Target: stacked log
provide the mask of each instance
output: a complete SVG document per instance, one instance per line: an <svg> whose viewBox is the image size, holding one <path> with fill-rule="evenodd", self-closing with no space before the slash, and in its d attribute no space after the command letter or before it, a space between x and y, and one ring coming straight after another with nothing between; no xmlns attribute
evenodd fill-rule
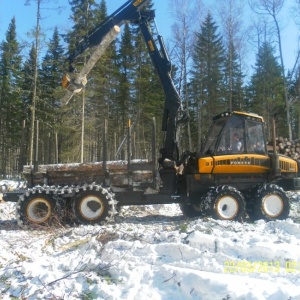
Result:
<svg viewBox="0 0 300 300"><path fill-rule="evenodd" d="M289 139L281 137L277 137L279 138L276 138L276 149L279 154L285 155L297 160L300 160L300 140L290 141ZM272 142L271 141L268 145L269 150L272 146Z"/></svg>
<svg viewBox="0 0 300 300"><path fill-rule="evenodd" d="M90 163L56 164L58 165L39 165L37 171L34 171L32 166L24 166L23 171L23 175L27 181L31 186L38 185L72 185L96 182L103 182L108 175L112 186L121 187L125 187L129 185L132 180L135 184L135 186L152 183L153 177L153 168L152 163L145 160L132 160L129 167L127 161L110 161L106 162L106 171L104 170L102 162Z"/></svg>

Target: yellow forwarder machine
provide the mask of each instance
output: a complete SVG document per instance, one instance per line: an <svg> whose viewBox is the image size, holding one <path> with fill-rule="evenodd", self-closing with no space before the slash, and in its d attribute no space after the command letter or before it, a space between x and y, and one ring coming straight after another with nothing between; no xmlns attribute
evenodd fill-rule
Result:
<svg viewBox="0 0 300 300"><path fill-rule="evenodd" d="M255 114L233 111L220 114L214 117L202 148L199 152L186 151L180 157L176 140L177 126L182 120L180 98L171 78L171 65L161 36L153 33L154 23L154 11L146 11L142 9L150 0L136 0L127 2L85 37L79 44L74 54L70 59L71 63L81 54L88 49L94 49L96 54L91 56L94 64L118 31L117 27L127 21L139 26L144 37L153 63L160 79L165 93L165 103L162 129L165 135L163 147L160 151L160 157L157 164L155 138L153 142L153 162L132 161L129 153L128 160L119 165L113 162L108 162L104 152L103 161L98 163L61 165L41 165L37 170L31 166L24 167L24 175L28 182L28 189L4 194L5 201L18 201L17 212L19 223L48 224L56 213L61 218L68 213L75 222L83 224L98 224L106 220L112 220L119 206L179 203L182 212L188 216L209 216L222 220L244 220L246 213L253 219L277 220L288 217L290 208L289 199L285 190L300 190L299 162L276 153L276 151L268 152L264 135L264 123L263 118ZM63 84L68 91L67 102L74 92L80 91L86 82L85 73L78 76L70 74L64 78Z"/></svg>

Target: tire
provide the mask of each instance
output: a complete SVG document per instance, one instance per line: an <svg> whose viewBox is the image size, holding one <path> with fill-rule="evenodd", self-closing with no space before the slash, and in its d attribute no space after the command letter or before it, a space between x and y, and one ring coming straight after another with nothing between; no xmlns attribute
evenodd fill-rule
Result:
<svg viewBox="0 0 300 300"><path fill-rule="evenodd" d="M183 215L189 218L197 217L202 216L201 208L195 204L191 204L181 203L179 205L181 212L182 210Z"/></svg>
<svg viewBox="0 0 300 300"><path fill-rule="evenodd" d="M21 196L20 196L19 200L17 204L17 218L19 224L28 225L32 224L41 225L48 225L53 222L54 213L56 209L56 202L50 195L43 192L41 193L38 192L34 193L31 191L27 191L27 193Z"/></svg>
<svg viewBox="0 0 300 300"><path fill-rule="evenodd" d="M259 187L255 195L252 192L254 198L252 203L253 207L248 210L252 212L248 215L254 220L263 219L268 221L275 220L281 220L286 219L289 215L290 210L290 206L289 199L284 190L280 187L274 184L265 184Z"/></svg>
<svg viewBox="0 0 300 300"><path fill-rule="evenodd" d="M219 186L219 187L211 189L204 198L201 204L202 210L206 216L211 217L218 220L239 221L243 221L245 218L245 200L242 194L236 189L230 186Z"/></svg>
<svg viewBox="0 0 300 300"><path fill-rule="evenodd" d="M91 224L89 225L102 224L100 223L106 221L110 218L111 212L115 211L113 196L105 189L99 186L95 189L80 192L76 197L73 202L72 208L73 214L76 220L80 224Z"/></svg>

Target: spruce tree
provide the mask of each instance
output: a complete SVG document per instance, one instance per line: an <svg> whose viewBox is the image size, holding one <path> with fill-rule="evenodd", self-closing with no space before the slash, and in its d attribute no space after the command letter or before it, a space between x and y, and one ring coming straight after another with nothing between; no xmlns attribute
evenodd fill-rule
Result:
<svg viewBox="0 0 300 300"><path fill-rule="evenodd" d="M132 95L134 75L134 52L133 39L132 28L127 22L124 26L123 32L118 45L117 56L117 65L118 73L115 79L118 84L115 95L115 101L114 105L111 105L111 109L114 113L113 121L115 128L119 128L117 132L114 133L118 136L117 143L120 144L127 133L128 119L134 119L134 109ZM121 153L121 158L125 159L126 148L123 146Z"/></svg>
<svg viewBox="0 0 300 300"><path fill-rule="evenodd" d="M6 40L1 43L0 47L1 51L0 66L0 152L1 156L0 163L0 170L1 174L13 173L11 172L16 169L17 165L15 160L20 150L20 141L22 121L23 107L20 95L21 95L20 87L21 73L21 62L20 47L16 37L16 21L13 17L6 34Z"/></svg>
<svg viewBox="0 0 300 300"><path fill-rule="evenodd" d="M134 41L134 50L135 48L134 57L135 70L134 89L133 93L134 95L133 104L135 108L136 121L137 149L137 157L150 158L151 156L152 120L154 116L156 119L158 131L161 131L162 117L165 97L161 82L152 63L145 41L138 27L136 27ZM148 5L144 9L148 11L153 9L153 4L151 0ZM158 135L158 144L162 144L162 135Z"/></svg>
<svg viewBox="0 0 300 300"><path fill-rule="evenodd" d="M121 116L121 120L122 124L126 124L128 118L131 117L129 111L131 111L131 115L133 109L130 97L131 97L131 91L133 78L133 71L134 67L133 62L134 57L133 37L129 25L125 24L123 33L122 38L120 44L119 54L120 74L120 84L118 100L119 104L119 108Z"/></svg>
<svg viewBox="0 0 300 300"><path fill-rule="evenodd" d="M224 77L225 91L227 107L231 110L245 110L245 89L243 85L244 76L241 70L241 63L238 55L235 49L233 42L231 41L226 54L225 63L225 72Z"/></svg>
<svg viewBox="0 0 300 300"><path fill-rule="evenodd" d="M105 51L91 72L89 84L92 88L93 93L89 97L88 113L90 122L89 127L89 137L92 142L89 147L95 150L93 152L94 157L90 159L99 161L103 159L103 130L104 122L108 120L108 159L114 159L115 152L114 137L119 131L119 114L118 103L120 98L121 82L121 76L119 68L120 67L117 50L117 42L113 42ZM99 25L107 16L107 10L106 1L102 0L97 11L96 25Z"/></svg>
<svg viewBox="0 0 300 300"><path fill-rule="evenodd" d="M193 60L191 87L194 105L198 112L197 124L198 132L198 146L200 146L202 136L209 125L212 117L228 108L226 100L224 96L224 68L225 64L224 49L222 41L222 37L218 34L218 27L214 21L210 13L209 12L201 27L200 32L196 33L196 39ZM197 137L193 136L195 140Z"/></svg>
<svg viewBox="0 0 300 300"><path fill-rule="evenodd" d="M62 96L61 79L64 73L64 62L65 60L64 51L61 44L57 28L55 28L53 35L48 44L48 48L42 62L40 73L40 87L41 91L38 114L38 119L42 121L40 124L40 134L41 146L44 147L44 151L40 151L45 154L41 158L43 163L51 163L58 162L57 152L58 148L57 141L57 135L61 121L60 112L60 105L59 100Z"/></svg>
<svg viewBox="0 0 300 300"><path fill-rule="evenodd" d="M71 18L74 23L72 27L72 31L67 34L66 39L69 45L69 53L71 54L75 49L77 44L89 31L93 29L97 21L98 11L98 5L95 0L69 0L70 5L72 14L70 18ZM86 55L84 53L83 57Z"/></svg>
<svg viewBox="0 0 300 300"><path fill-rule="evenodd" d="M35 84L35 74L36 52L36 48L33 43L29 52L28 57L24 62L22 66L22 79L20 84L22 92L21 95L22 102L24 105L24 117L23 122L25 122L25 126L23 134L25 137L23 148L22 150L23 164L25 164L25 160L29 164L31 160L30 153L30 138L32 137L31 130L32 129L30 125L32 117L33 104L34 94L33 88ZM36 90L35 105L34 103L35 109L35 115L37 114L39 102L39 92L40 92L38 87L39 83L39 79L38 77L36 83L37 85ZM35 139L32 146L35 148ZM28 153L25 152L28 150ZM32 134L35 135L35 133Z"/></svg>
<svg viewBox="0 0 300 300"><path fill-rule="evenodd" d="M85 119L86 152L86 159L90 161L97 161L102 160L103 140L103 127L105 120L109 120L109 132L108 159L114 159L114 135L117 131L118 125L117 118L118 120L118 101L117 97L120 90L120 79L118 57L116 47L116 42L113 42L106 50L89 74L88 79L89 80L85 90L86 94ZM106 1L102 0L94 11L94 24L91 30L100 25L107 15Z"/></svg>
<svg viewBox="0 0 300 300"><path fill-rule="evenodd" d="M272 118L277 109L282 112L284 107L284 87L281 72L281 68L274 54L274 48L269 43L265 42L259 49L256 60L254 72L251 78L251 82L249 88L249 98L248 109L263 116L267 125L267 138L271 139ZM277 125L278 131L278 135L287 136L288 133L286 124L283 120L284 115L279 115L280 119Z"/></svg>
<svg viewBox="0 0 300 300"><path fill-rule="evenodd" d="M83 92L77 96L69 103L64 116L64 125L65 123L64 132L65 138L63 138L64 146L66 150L63 158L69 161L79 161L88 160L88 156L86 152L86 143L88 132L91 128L90 123L91 119L89 116L89 111L93 111L94 109L89 102L89 96L93 90L93 86L92 82L89 82L87 88L83 90ZM74 23L72 29L66 37L69 47L69 52L71 55L76 48L79 41L87 35L89 31L93 30L98 23L103 20L98 19L103 18L103 14L99 12L99 6L95 0L70 0L72 14L71 18ZM82 55L79 56L74 67L80 69L88 59L89 51L85 51Z"/></svg>
<svg viewBox="0 0 300 300"><path fill-rule="evenodd" d="M291 106L290 104L291 112L292 128L293 136L293 140L300 140L300 107L299 103L300 89L300 68L298 67L296 72L294 76L289 72L287 77L288 77L287 83L288 81L289 85L289 93L292 104Z"/></svg>

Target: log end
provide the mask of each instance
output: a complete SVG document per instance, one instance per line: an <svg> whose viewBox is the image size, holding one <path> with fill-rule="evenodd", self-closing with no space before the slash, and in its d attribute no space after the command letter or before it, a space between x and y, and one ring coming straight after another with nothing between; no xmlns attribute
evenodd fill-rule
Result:
<svg viewBox="0 0 300 300"><path fill-rule="evenodd" d="M121 33L120 32L120 27L116 25L113 27L114 32L117 34Z"/></svg>

